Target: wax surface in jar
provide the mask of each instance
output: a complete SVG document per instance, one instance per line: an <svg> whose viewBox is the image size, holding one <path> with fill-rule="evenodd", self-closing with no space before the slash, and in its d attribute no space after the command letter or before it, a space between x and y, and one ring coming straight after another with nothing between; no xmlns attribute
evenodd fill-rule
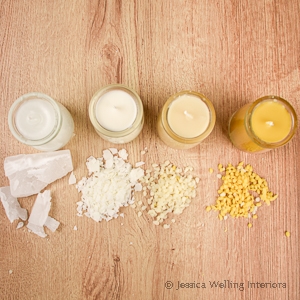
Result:
<svg viewBox="0 0 300 300"><path fill-rule="evenodd" d="M56 117L56 113L54 107L47 100L39 99L29 99L22 103L18 108L15 114L15 124L18 130L26 139L33 140L39 140L44 138L48 136L53 130L57 122Z"/></svg>
<svg viewBox="0 0 300 300"><path fill-rule="evenodd" d="M292 119L290 114L285 107L285 106L276 100L271 100L269 101L265 101L261 103L256 107L252 113L251 120L251 126L254 133L258 138L265 142L270 143L274 143L279 142L286 138L290 132L292 125Z"/></svg>
<svg viewBox="0 0 300 300"><path fill-rule="evenodd" d="M167 116L167 118L170 128L178 135L184 138L194 138L202 134L207 128L209 124L210 120L210 114L209 110L207 106L199 97L191 95L181 95L170 104Z"/></svg>
<svg viewBox="0 0 300 300"><path fill-rule="evenodd" d="M131 95L121 90L111 90L106 93L100 97L96 105L96 117L101 126L108 130L113 131L121 131L126 129L130 127L134 122L136 118L137 114L137 107L135 102Z"/></svg>

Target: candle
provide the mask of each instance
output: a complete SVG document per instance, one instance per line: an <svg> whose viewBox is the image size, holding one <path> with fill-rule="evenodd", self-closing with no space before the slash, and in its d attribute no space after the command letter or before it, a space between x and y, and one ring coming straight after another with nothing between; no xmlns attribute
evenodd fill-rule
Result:
<svg viewBox="0 0 300 300"><path fill-rule="evenodd" d="M89 110L89 117L97 133L104 139L113 143L120 144L129 142L138 136L142 129L144 121L143 110L143 106L140 97L132 90L120 84L113 84L105 87L96 92L90 101Z"/></svg>
<svg viewBox="0 0 300 300"><path fill-rule="evenodd" d="M190 91L182 91L172 96L167 100L160 113L158 118L157 125L158 135L165 144L176 149L188 149L197 145L202 141L210 134L214 127L216 117L214 108L211 102L203 95L199 93Z"/></svg>
<svg viewBox="0 0 300 300"><path fill-rule="evenodd" d="M8 116L8 121L10 130L16 139L25 144L42 151L54 151L59 149L66 145L73 135L74 127L74 123L72 117L69 112L65 107L48 96L41 93L28 93L17 99L10 108Z"/></svg>
<svg viewBox="0 0 300 300"><path fill-rule="evenodd" d="M24 138L32 140L37 140L41 139L50 134L56 124L56 113L54 108L51 103L43 99L33 98L23 102L23 104L19 106L15 113L15 125L19 132Z"/></svg>
<svg viewBox="0 0 300 300"><path fill-rule="evenodd" d="M129 94L121 90L111 90L101 96L97 102L96 107L96 117L101 126L108 130L115 131L122 131L127 129L131 127L137 115L137 107L134 98Z"/></svg>
<svg viewBox="0 0 300 300"><path fill-rule="evenodd" d="M285 100L276 96L266 96L257 100L253 103L248 104L244 106L232 115L229 124L229 135L232 142L237 148L243 151L251 153L265 152L274 148L277 148L284 145L289 142L296 132L297 124L297 116L292 106Z"/></svg>

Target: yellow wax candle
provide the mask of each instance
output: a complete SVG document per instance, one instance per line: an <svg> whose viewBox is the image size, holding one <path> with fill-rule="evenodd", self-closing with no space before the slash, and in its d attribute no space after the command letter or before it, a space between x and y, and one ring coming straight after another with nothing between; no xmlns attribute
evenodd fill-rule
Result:
<svg viewBox="0 0 300 300"><path fill-rule="evenodd" d="M296 131L297 125L297 116L292 106L285 100L279 97L273 96L267 96L257 100L254 103L246 105L236 112L232 117L229 124L229 135L232 142L238 149L248 152L264 152L284 145L292 138Z"/></svg>
<svg viewBox="0 0 300 300"><path fill-rule="evenodd" d="M269 143L275 143L281 141L287 137L292 127L292 118L290 114L287 110L284 105L276 100L267 101L268 100L259 104L254 110L252 114L251 123L253 131L258 138L263 141Z"/></svg>
<svg viewBox="0 0 300 300"><path fill-rule="evenodd" d="M190 91L183 91L172 96L168 99L159 115L157 125L158 135L165 144L176 149L187 149L195 146L198 144L210 134L213 129L215 122L215 111L211 102L203 95L199 93Z"/></svg>

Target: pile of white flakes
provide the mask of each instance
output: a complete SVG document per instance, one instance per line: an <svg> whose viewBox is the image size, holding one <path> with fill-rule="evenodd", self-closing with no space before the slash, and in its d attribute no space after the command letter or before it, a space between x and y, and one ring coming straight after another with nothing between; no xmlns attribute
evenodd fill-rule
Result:
<svg viewBox="0 0 300 300"><path fill-rule="evenodd" d="M103 157L97 158L92 156L88 158L86 163L89 173L89 177L83 177L76 186L78 192L81 192L81 201L77 202L77 215L82 216L83 214L97 222L104 220L108 221L119 216L119 212L120 208L133 204L135 200L134 199L133 192L141 190L141 184L138 182L140 178L144 176L144 170L139 167L133 168L131 164L127 162L128 154L125 149L119 150L119 151L115 148L110 148L103 151Z"/></svg>

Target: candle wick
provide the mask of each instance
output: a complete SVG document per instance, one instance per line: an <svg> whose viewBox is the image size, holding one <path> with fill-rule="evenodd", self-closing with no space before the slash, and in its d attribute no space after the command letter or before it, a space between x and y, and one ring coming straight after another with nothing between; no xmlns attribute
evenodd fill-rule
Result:
<svg viewBox="0 0 300 300"><path fill-rule="evenodd" d="M267 121L266 124L270 126L274 126L274 125L273 121Z"/></svg>
<svg viewBox="0 0 300 300"><path fill-rule="evenodd" d="M185 110L184 113L186 116L192 119L193 119L193 116L190 114Z"/></svg>

